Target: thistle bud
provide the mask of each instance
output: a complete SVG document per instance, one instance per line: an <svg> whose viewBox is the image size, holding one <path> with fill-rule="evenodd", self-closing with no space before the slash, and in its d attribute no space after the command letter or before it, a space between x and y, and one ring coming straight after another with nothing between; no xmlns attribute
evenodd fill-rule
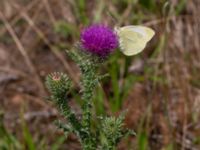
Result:
<svg viewBox="0 0 200 150"><path fill-rule="evenodd" d="M57 99L65 97L65 95L69 89L70 87L70 83L69 79L67 75L63 73L56 72L54 73L53 73L47 76L46 80L46 84L49 91L53 96L53 97Z"/></svg>

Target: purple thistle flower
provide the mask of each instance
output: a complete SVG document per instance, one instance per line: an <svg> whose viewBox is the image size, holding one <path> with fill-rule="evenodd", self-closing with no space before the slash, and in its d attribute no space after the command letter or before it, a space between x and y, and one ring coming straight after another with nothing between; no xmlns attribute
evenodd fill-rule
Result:
<svg viewBox="0 0 200 150"><path fill-rule="evenodd" d="M81 41L83 48L87 51L91 53L99 56L104 57L111 53L114 49L118 47L118 38L114 31L111 29L103 25L91 25L82 31L81 36Z"/></svg>

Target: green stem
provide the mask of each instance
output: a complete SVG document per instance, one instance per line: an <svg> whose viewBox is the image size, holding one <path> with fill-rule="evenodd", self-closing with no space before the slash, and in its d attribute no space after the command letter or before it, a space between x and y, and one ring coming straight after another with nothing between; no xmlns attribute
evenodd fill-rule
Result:
<svg viewBox="0 0 200 150"><path fill-rule="evenodd" d="M81 133L81 143L83 147L83 150L96 150L97 144L95 136L96 138L96 136L93 132L92 134L91 124L91 120L92 114L91 110L92 106L92 99L94 90L98 82L98 77L96 74L97 67L97 63L93 60L90 57L90 56L84 53L78 52L68 52L69 56L78 64L81 70L82 74L82 82L81 80L82 88L82 93L83 91L82 98L83 103L82 108L82 114L81 128L82 126Z"/></svg>
<svg viewBox="0 0 200 150"><path fill-rule="evenodd" d="M80 137L81 135L80 130L81 132L81 125L79 121L76 117L75 115L71 110L67 103L63 100L59 105L59 107L61 111L61 112L63 115L69 122L75 131L78 136Z"/></svg>
<svg viewBox="0 0 200 150"><path fill-rule="evenodd" d="M83 114L82 125L84 129L84 131L86 135L85 139L83 139L83 144L85 148L83 149L87 150L91 150L95 149L96 144L95 143L94 136L91 130L91 119L92 111L91 113L92 101L93 93L95 86L96 88L96 83L97 79L96 76L97 76L95 72L96 72L96 68L94 66L92 62L88 61L89 62L85 62L81 67L82 72L83 76L82 81L83 89L83 93L82 97L83 101L83 106L82 111L83 109Z"/></svg>

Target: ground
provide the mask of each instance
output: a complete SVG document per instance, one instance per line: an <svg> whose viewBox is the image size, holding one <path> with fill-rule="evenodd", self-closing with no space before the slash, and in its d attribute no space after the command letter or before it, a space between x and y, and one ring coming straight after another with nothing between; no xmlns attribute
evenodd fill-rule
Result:
<svg viewBox="0 0 200 150"><path fill-rule="evenodd" d="M147 150L145 149L162 150L200 150L200 79L199 75L200 71L200 29L200 19L198 11L200 8L200 2L197 0L190 1L182 0L178 1L172 0L169 3L164 1L152 1L146 2L142 0L138 2L134 2L126 0L120 1L116 0L108 1L103 0L98 2L83 0L79 1L65 0L31 0L0 0L0 7L0 109L4 115L4 123L9 133L14 135L28 150L29 148L24 133L24 122L30 132L32 138L38 149L52 149L52 145L59 145L59 149L79 150L80 148L75 136L71 135L66 141L62 139L63 133L57 129L53 122L57 117L62 118L57 111L55 106L48 99L49 94L44 84L45 76L51 72L60 71L68 73L72 79L78 92L79 86L78 82L80 73L77 67L67 55L65 50L72 50L73 46L79 39L79 34L84 26L91 23L100 22L114 27L115 25L142 24L153 28L156 32L155 36L142 54L132 57L124 57L118 51L104 64L100 72L104 73L109 72L111 76L103 81L101 90L97 89L97 93L104 96L96 96L97 99L103 97L102 109L98 108L100 113L114 114L116 115L121 111L128 109L125 124L136 131L137 136L122 140L119 145L119 149L128 149L128 144L131 149ZM79 115L79 108L75 102L71 102L76 111ZM113 102L114 98L118 99Z"/></svg>

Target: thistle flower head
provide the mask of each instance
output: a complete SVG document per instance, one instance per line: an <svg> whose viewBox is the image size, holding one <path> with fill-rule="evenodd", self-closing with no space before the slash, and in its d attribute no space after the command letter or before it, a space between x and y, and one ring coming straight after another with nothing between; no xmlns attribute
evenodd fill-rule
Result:
<svg viewBox="0 0 200 150"><path fill-rule="evenodd" d="M91 25L82 31L81 36L81 43L83 48L87 51L91 53L99 56L104 57L111 53L116 47L117 49L118 43L118 38L114 31L108 27L107 27L103 25Z"/></svg>

